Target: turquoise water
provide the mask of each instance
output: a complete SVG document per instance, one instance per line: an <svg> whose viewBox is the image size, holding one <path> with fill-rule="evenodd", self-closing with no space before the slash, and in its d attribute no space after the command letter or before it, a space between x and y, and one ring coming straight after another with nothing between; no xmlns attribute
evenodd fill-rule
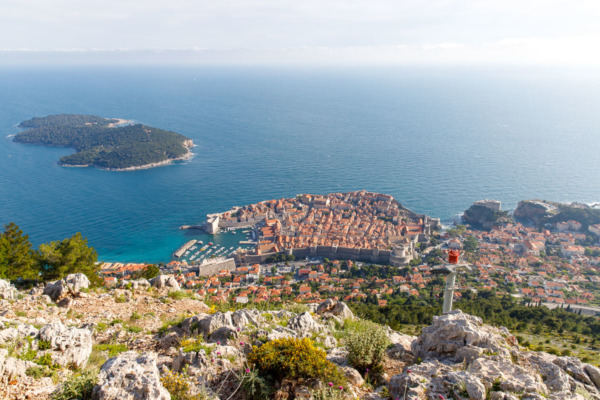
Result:
<svg viewBox="0 0 600 400"><path fill-rule="evenodd" d="M191 238L232 246L242 239L240 234L210 237L176 229L181 225L203 222L205 214L267 199L293 196L301 192L318 193L364 189L391 194L408 208L449 221L479 198L500 199L508 209L524 198L590 202L600 200L600 146L600 81L594 76L562 71L435 69L364 69L360 70L228 68L79 68L61 69L0 69L0 223L16 222L37 244L82 232L105 261L168 261L173 250ZM130 172L110 172L92 169L60 168L55 161L71 150L14 144L7 136L17 133L16 125L22 120L55 113L85 113L126 118L184 134L196 142L193 160L166 167Z"/></svg>

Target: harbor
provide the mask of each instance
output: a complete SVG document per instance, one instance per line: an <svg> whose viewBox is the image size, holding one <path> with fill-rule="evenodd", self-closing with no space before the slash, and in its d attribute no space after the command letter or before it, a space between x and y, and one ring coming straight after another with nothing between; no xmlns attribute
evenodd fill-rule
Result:
<svg viewBox="0 0 600 400"><path fill-rule="evenodd" d="M190 240L173 252L172 256L174 260L183 261L190 265L199 265L216 259L227 258L232 258L237 251L245 251L253 249L256 244L254 231L247 229L233 229L230 228L221 230L217 235L211 235L207 234L203 231L199 231L196 239ZM189 230L189 236L193 235L194 230ZM182 227L179 229L194 229L190 227Z"/></svg>

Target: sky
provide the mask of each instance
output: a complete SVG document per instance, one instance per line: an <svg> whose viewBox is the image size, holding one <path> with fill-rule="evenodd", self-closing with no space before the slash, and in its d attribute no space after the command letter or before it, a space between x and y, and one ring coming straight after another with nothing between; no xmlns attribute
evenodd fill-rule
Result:
<svg viewBox="0 0 600 400"><path fill-rule="evenodd" d="M0 5L0 64L47 62L131 62L259 64L486 64L600 65L600 0L592 0L333 0L83 0L1 0Z"/></svg>

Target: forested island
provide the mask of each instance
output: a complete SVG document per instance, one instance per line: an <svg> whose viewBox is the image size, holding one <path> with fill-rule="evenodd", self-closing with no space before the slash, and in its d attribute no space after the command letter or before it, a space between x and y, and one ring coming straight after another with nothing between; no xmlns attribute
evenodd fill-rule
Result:
<svg viewBox="0 0 600 400"><path fill-rule="evenodd" d="M121 124L126 120L110 119L92 115L63 114L34 118L20 123L19 127L26 129L15 136L13 140L18 143L59 147L67 147L75 149L76 153L62 157L59 161L60 166L85 167L91 166L111 170L128 170L148 168L168 164L175 160L181 160L191 157L190 149L193 144L192 140L180 134L140 124Z"/></svg>

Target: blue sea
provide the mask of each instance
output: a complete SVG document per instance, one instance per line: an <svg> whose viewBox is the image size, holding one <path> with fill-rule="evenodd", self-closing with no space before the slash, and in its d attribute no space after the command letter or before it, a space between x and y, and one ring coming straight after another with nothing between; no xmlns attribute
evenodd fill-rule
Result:
<svg viewBox="0 0 600 400"><path fill-rule="evenodd" d="M351 68L168 67L0 68L0 223L16 222L35 244L66 238L79 230L97 250L102 261L169 261L172 251L191 238L234 246L242 235L226 234L212 237L178 229L179 225L202 223L206 214L268 199L294 196L299 193L327 193L363 189L390 194L408 208L451 222L474 201L485 198L501 199L504 208L513 209L520 199L537 198L559 201L595 202L600 200L600 78L590 72L545 69L439 68ZM72 150L14 144L9 136L18 132L17 123L32 117L60 113L81 113L129 119L186 135L195 141L194 159L169 166L130 172L111 172L88 168L64 168L57 165L58 158Z"/></svg>

